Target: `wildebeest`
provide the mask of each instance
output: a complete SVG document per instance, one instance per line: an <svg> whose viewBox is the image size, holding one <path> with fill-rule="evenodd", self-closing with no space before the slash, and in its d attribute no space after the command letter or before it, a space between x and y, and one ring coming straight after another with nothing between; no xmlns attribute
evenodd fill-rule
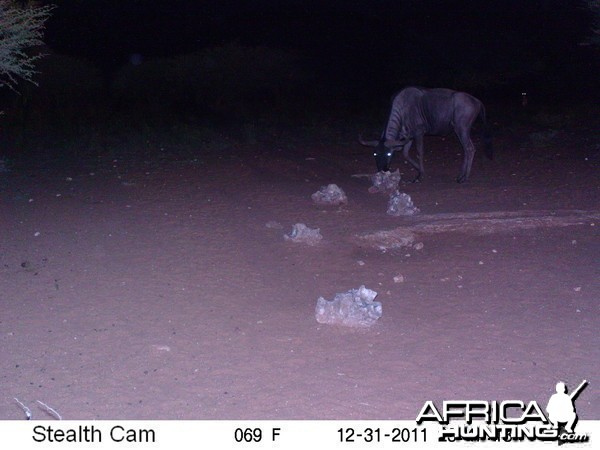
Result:
<svg viewBox="0 0 600 450"><path fill-rule="evenodd" d="M393 97L390 114L383 132L379 140L369 141L359 140L361 144L376 148L374 155L378 171L388 171L391 160L395 151L402 148L404 158L419 172L413 181L418 181L424 173L423 156L425 135L445 136L454 130L460 141L464 150L464 159L461 172L457 179L459 183L466 181L470 175L475 149L470 136L472 124L481 116L484 126L484 139L486 155L493 160L493 153L489 131L486 120L485 109L481 101L466 93L440 88L432 89L417 87L407 87ZM418 163L408 155L414 141L416 143Z"/></svg>

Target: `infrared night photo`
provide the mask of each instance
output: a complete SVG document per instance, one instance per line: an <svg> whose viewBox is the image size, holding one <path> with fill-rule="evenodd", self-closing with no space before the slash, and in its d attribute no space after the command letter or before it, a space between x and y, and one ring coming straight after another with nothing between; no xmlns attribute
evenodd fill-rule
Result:
<svg viewBox="0 0 600 450"><path fill-rule="evenodd" d="M447 427L447 437L468 439L469 430L451 427L459 419L484 421L487 434L510 429L527 440L526 421L538 421L535 439L573 440L584 435L576 421L600 420L600 2L593 0L319 0L88 0L0 0L0 421L57 420L404 420ZM116 441L140 440L154 431L142 424L133 429L117 424ZM39 425L41 441L69 436L68 430ZM356 438L358 431L337 427L341 441ZM421 438L415 427L396 434ZM97 431L108 439L112 430L99 425ZM394 432L381 429L376 436L393 438Z"/></svg>

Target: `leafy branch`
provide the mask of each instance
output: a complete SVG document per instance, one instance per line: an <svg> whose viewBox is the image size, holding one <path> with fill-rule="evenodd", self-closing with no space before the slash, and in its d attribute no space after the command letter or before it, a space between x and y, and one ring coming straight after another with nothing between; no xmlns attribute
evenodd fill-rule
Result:
<svg viewBox="0 0 600 450"><path fill-rule="evenodd" d="M34 47L44 45L42 40L45 23L50 16L54 6L50 5L38 7L30 7L20 8L16 6L14 2L7 0L0 0L0 87L6 86L16 92L16 87L20 79L36 84L33 79L35 62L45 55L28 51Z"/></svg>

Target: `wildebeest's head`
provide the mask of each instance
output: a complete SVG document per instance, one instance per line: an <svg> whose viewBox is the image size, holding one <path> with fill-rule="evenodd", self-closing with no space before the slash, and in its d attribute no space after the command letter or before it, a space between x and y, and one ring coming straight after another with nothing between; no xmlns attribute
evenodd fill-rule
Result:
<svg viewBox="0 0 600 450"><path fill-rule="evenodd" d="M374 149L374 155L378 172L379 171L389 171L389 167L395 150L404 145L405 141L404 139L396 140L392 141L381 138L380 140L366 141L359 137L359 142L363 145L375 148Z"/></svg>

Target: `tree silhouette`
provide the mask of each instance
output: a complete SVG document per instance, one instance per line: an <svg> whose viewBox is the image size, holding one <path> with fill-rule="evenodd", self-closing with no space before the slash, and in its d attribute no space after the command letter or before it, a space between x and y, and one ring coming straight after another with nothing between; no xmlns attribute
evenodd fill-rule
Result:
<svg viewBox="0 0 600 450"><path fill-rule="evenodd" d="M33 54L28 51L32 48L43 44L42 38L45 22L50 16L53 6L43 6L39 7L31 6L19 7L16 1L0 0L0 87L6 86L15 91L20 78L34 84L33 76L36 72L33 64L44 55L38 52Z"/></svg>

